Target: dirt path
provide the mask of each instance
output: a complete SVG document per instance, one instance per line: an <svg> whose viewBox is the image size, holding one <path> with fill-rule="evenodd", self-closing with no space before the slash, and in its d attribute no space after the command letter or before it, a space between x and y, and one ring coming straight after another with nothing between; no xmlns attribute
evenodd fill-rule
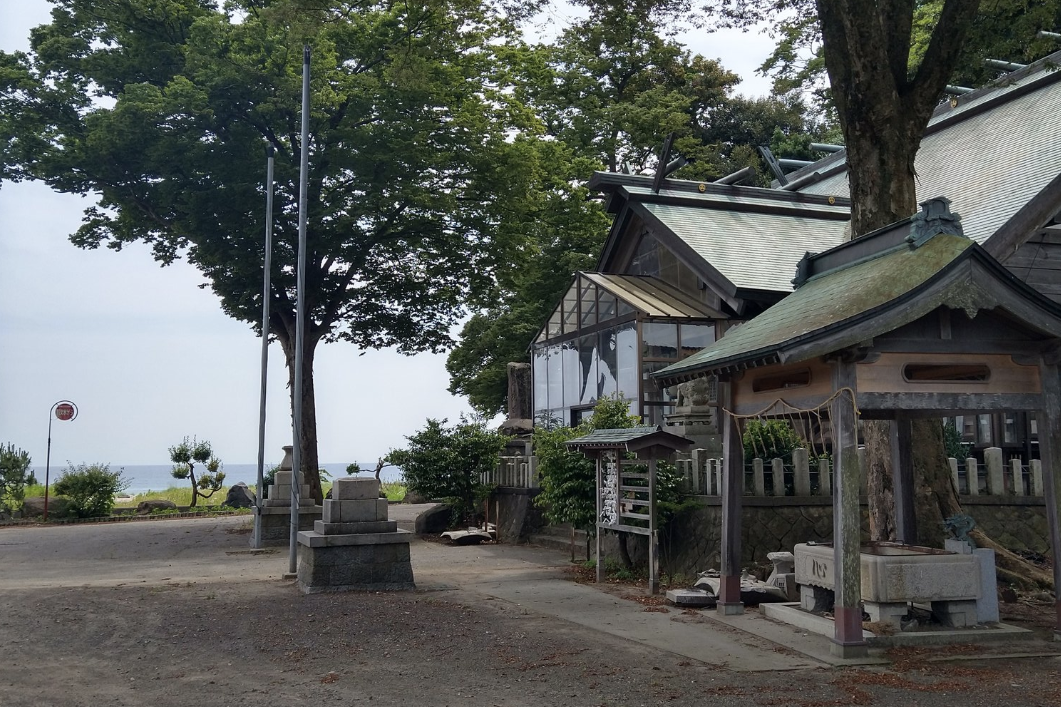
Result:
<svg viewBox="0 0 1061 707"><path fill-rule="evenodd" d="M742 672L742 666L714 664L619 636L584 619L595 599L588 595L547 596L546 589L562 571L564 558L521 547L448 548L434 543L414 543L413 565L420 591L388 594L301 595L291 581L277 579L286 567L286 550L260 554L249 553L242 519L229 518L53 528L0 529L0 705L32 705L322 705L580 705L732 704L737 701L765 705L1056 705L1061 704L1061 662L1056 658L938 664L913 655L898 671L789 666L787 671ZM804 659L680 612L645 612L644 616L701 630L704 642L729 641L750 656L775 649L779 668ZM618 616L643 609L627 601L616 609ZM542 601L576 604L551 610Z"/></svg>

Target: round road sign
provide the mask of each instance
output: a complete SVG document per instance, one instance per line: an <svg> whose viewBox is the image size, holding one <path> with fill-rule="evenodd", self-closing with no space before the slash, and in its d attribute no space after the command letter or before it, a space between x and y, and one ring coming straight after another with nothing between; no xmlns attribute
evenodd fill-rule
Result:
<svg viewBox="0 0 1061 707"><path fill-rule="evenodd" d="M73 405L69 403L62 403L55 408L55 415L57 419L65 421L73 418L75 414L75 409Z"/></svg>

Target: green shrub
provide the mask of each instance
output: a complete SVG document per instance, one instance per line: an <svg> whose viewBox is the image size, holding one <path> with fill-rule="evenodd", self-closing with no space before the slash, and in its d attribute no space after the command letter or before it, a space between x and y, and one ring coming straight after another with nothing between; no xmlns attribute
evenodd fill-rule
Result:
<svg viewBox="0 0 1061 707"><path fill-rule="evenodd" d="M552 524L566 523L595 535L596 519L596 478L595 463L580 452L570 451L565 444L568 440L588 434L596 429L612 429L629 428L638 424L639 418L629 414L629 402L620 397L599 399L591 418L575 428L550 425L536 426L533 433L534 452L538 460L538 469L541 479L541 490L534 503L543 509L544 517Z"/></svg>
<svg viewBox="0 0 1061 707"><path fill-rule="evenodd" d="M111 472L108 464L94 464L90 466L83 463L75 467L69 462L68 467L56 482L53 488L55 494L66 497L70 503L70 514L82 518L109 516L114 505L114 496L128 487L129 482L121 477L123 469Z"/></svg>
<svg viewBox="0 0 1061 707"><path fill-rule="evenodd" d="M474 520L476 504L488 494L490 489L480 482L482 474L496 468L508 437L495 431L489 430L484 420L468 420L462 416L460 424L448 427L445 420L428 420L425 428L406 438L410 444L404 449L391 451L386 458L388 462L402 468L408 490L430 498L442 498L453 510L454 523Z"/></svg>
<svg viewBox="0 0 1061 707"><path fill-rule="evenodd" d="M30 470L31 459L27 452L21 449L16 449L11 443L6 446L0 446L0 512L13 513L21 508L25 495L26 486L37 482Z"/></svg>
<svg viewBox="0 0 1061 707"><path fill-rule="evenodd" d="M787 421L778 419L762 420L753 419L747 423L743 436L743 442L745 459L751 459L758 458L766 460L777 458L790 462L793 450L797 448L806 448L807 444L792 428Z"/></svg>
<svg viewBox="0 0 1061 707"><path fill-rule="evenodd" d="M947 421L943 427L943 437L946 456L952 458L963 460L971 456L973 445L964 441L961 433L956 426L953 421Z"/></svg>

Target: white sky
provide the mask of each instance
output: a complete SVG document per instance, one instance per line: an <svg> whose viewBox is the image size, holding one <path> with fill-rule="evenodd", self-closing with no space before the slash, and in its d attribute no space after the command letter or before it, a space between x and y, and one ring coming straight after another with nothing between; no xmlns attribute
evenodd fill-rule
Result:
<svg viewBox="0 0 1061 707"><path fill-rule="evenodd" d="M80 413L74 422L52 421L51 467L59 471L67 462L110 463L114 466L168 463L167 449L188 434L211 440L216 454L227 463L253 463L257 458L261 342L247 325L224 315L214 294L197 287L205 278L184 262L162 269L139 243L116 253L108 249L85 251L73 246L67 238L78 227L88 199L57 193L38 183L3 183L0 189L0 444L11 443L29 452L37 469L45 465L50 407L63 398L77 403ZM454 420L469 409L465 400L449 395L444 355L403 356L391 350L361 352L349 344L318 345L315 362L319 457L322 462L372 461L403 442L430 417ZM724 66L746 78L740 89L746 94L766 94L770 84L752 73L773 46L768 37L736 33L687 35L691 50L722 61ZM270 347L266 463L276 463L292 438L286 372L278 344ZM30 28L50 21L48 0L0 0L0 51L27 50ZM563 10L550 15L563 22Z"/></svg>

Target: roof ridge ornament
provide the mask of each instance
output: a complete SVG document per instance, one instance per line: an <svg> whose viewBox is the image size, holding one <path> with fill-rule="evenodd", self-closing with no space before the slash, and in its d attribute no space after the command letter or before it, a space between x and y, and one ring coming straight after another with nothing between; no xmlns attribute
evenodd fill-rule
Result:
<svg viewBox="0 0 1061 707"><path fill-rule="evenodd" d="M950 200L943 196L939 196L924 201L919 204L923 209L912 217L910 234L905 238L911 249L915 249L923 245L934 236L944 234L965 237L960 216L950 210Z"/></svg>

